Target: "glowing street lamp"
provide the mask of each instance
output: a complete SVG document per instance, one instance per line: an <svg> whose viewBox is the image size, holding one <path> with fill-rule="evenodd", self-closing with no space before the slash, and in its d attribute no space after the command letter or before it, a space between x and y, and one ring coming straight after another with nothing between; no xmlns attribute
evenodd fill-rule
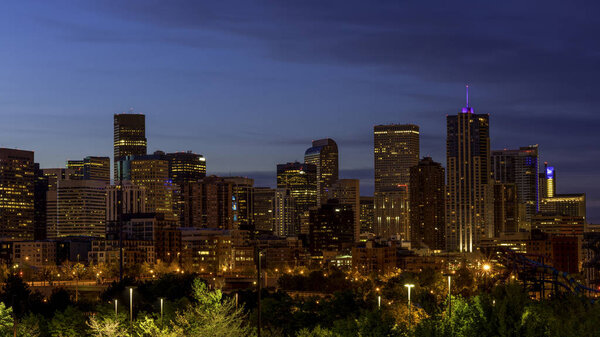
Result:
<svg viewBox="0 0 600 337"><path fill-rule="evenodd" d="M408 298L409 316L409 326L412 325L412 317L411 298L411 288L412 288L416 285L412 284L405 284L405 288L406 286L408 290Z"/></svg>

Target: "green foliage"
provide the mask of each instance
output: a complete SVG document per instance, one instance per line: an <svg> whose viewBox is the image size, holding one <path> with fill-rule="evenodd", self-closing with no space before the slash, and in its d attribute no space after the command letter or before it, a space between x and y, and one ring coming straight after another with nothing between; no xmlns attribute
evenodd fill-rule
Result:
<svg viewBox="0 0 600 337"><path fill-rule="evenodd" d="M330 330L321 328L322 327L318 326L311 330L307 329L306 328L299 331L296 336L299 337L335 337L339 336Z"/></svg>
<svg viewBox="0 0 600 337"><path fill-rule="evenodd" d="M48 332L51 337L68 337L85 336L87 328L85 316L77 309L69 305L63 312L57 312L48 324Z"/></svg>
<svg viewBox="0 0 600 337"><path fill-rule="evenodd" d="M5 303L0 303L0 336L2 337L7 336L11 336L12 334L13 327L12 308L8 308L3 304Z"/></svg>

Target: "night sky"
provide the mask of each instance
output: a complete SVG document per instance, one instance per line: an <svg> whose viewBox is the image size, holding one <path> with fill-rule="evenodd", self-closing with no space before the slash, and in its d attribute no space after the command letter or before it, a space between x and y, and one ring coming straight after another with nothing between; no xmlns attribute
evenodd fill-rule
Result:
<svg viewBox="0 0 600 337"><path fill-rule="evenodd" d="M490 113L492 149L513 148L539 143L542 160L556 167L559 193L588 193L588 221L600 224L599 80L600 76L600 5L594 2L558 1L190 1L4 1L0 17L0 146L33 150L42 167L63 167L67 159L79 159L91 154L112 157L113 113L128 111L146 113L149 151L192 151L206 155L209 174L242 174L255 178L257 186L275 184L275 164L302 159L312 139L331 137L338 143L342 178L360 178L363 195L373 194L373 124L414 123L421 126L421 156L428 155L445 165L445 114L457 114L464 105L464 84L470 84L470 102L476 113Z"/></svg>

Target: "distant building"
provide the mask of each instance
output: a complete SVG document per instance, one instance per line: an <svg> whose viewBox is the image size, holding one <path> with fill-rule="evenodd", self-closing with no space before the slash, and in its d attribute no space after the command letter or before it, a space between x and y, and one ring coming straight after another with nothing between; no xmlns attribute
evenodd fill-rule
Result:
<svg viewBox="0 0 600 337"><path fill-rule="evenodd" d="M358 242L360 238L360 185L358 179L340 179L331 185L329 192L329 198L338 200L340 204L351 205L354 213L354 241Z"/></svg>
<svg viewBox="0 0 600 337"><path fill-rule="evenodd" d="M536 256L539 261L543 257L542 263L552 266L561 272L576 273L580 271L582 253L581 255L582 235L562 235L545 233L532 229L531 238L527 243L527 253Z"/></svg>
<svg viewBox="0 0 600 337"><path fill-rule="evenodd" d="M66 167L74 170L73 179L93 180L102 181L106 183L110 183L110 157L103 157L89 156L81 160L69 160Z"/></svg>
<svg viewBox="0 0 600 337"><path fill-rule="evenodd" d="M179 185L189 182L200 182L206 175L206 159L201 155L189 152L183 152L167 153L164 157L169 161L169 177L172 182Z"/></svg>
<svg viewBox="0 0 600 337"><path fill-rule="evenodd" d="M383 244L370 240L352 247L352 266L354 270L364 274L368 274L375 272L383 274L397 270L397 250L396 243L393 241Z"/></svg>
<svg viewBox="0 0 600 337"><path fill-rule="evenodd" d="M538 230L548 234L572 236L579 235L583 235L585 224L585 219L581 216L537 215L532 218L532 230Z"/></svg>
<svg viewBox="0 0 600 337"><path fill-rule="evenodd" d="M435 162L429 157L424 157L418 164L410 169L410 207L411 243L412 247L419 248L428 248L432 250L445 250L445 172L443 167L439 163Z"/></svg>
<svg viewBox="0 0 600 337"><path fill-rule="evenodd" d="M312 147L306 150L304 159L305 163L316 165L317 195L317 204L326 203L328 196L328 192L331 187L338 179L339 172L338 155L338 147L334 140L329 138L312 141Z"/></svg>
<svg viewBox="0 0 600 337"><path fill-rule="evenodd" d="M277 165L277 189L281 188L288 189L290 195L294 200L296 207L296 215L299 220L299 224L295 234L307 234L308 228L308 211L312 208L318 206L317 171L316 165L312 164L294 162Z"/></svg>
<svg viewBox="0 0 600 337"><path fill-rule="evenodd" d="M310 210L309 229L309 234L310 250L313 255L321 253L325 251L339 251L343 248L350 248L354 240L354 211L351 205L340 204L337 200L330 199L327 203L316 209Z"/></svg>
<svg viewBox="0 0 600 337"><path fill-rule="evenodd" d="M27 151L12 149L0 148L0 237L4 240L32 240L34 237L34 221L35 213L34 209L35 179L34 153L31 151Z"/></svg>
<svg viewBox="0 0 600 337"><path fill-rule="evenodd" d="M299 222L299 218L298 209L295 198L292 195L290 190L285 188L277 188L275 191L273 205L273 234L281 237L296 236L300 233Z"/></svg>
<svg viewBox="0 0 600 337"><path fill-rule="evenodd" d="M361 234L366 233L374 233L374 197L368 196L360 196L360 228L361 226L360 232Z"/></svg>
<svg viewBox="0 0 600 337"><path fill-rule="evenodd" d="M584 193L579 194L556 194L552 197L542 198L540 206L540 213L547 215L577 216L586 218L586 197Z"/></svg>
<svg viewBox="0 0 600 337"><path fill-rule="evenodd" d="M46 201L53 203L52 207L48 207L56 218L48 222L47 236L52 239L70 236L81 236L104 237L106 230L106 183L101 181L87 180L57 179L55 189L48 192L53 196Z"/></svg>
<svg viewBox="0 0 600 337"><path fill-rule="evenodd" d="M375 217L374 226L376 234L385 238L399 236L408 241L410 236L408 203L409 198L410 168L418 164L419 158L419 126L410 124L392 124L390 125L378 125L374 127L374 157L375 191L374 197Z"/></svg>
<svg viewBox="0 0 600 337"><path fill-rule="evenodd" d="M544 172L539 173L539 199L545 198L549 198L553 197L556 193L556 171L554 167L550 166L549 167L547 162L544 163Z"/></svg>
<svg viewBox="0 0 600 337"><path fill-rule="evenodd" d="M259 232L274 232L274 212L275 190L267 187L254 187L253 210L253 217L255 230Z"/></svg>
<svg viewBox="0 0 600 337"><path fill-rule="evenodd" d="M130 181L120 181L118 184L106 186L106 221L118 221L122 215L129 214L143 213L147 212L146 207L146 187L133 185Z"/></svg>
<svg viewBox="0 0 600 337"><path fill-rule="evenodd" d="M47 196L49 184L48 183L48 177L44 176L43 170L40 169L39 164L35 163L34 168L34 177L35 175L34 187L34 240L45 240L47 237L46 230L47 232Z"/></svg>
<svg viewBox="0 0 600 337"><path fill-rule="evenodd" d="M473 109L469 106L467 97L467 106L457 115L447 115L447 199L446 222L447 220L446 241L447 249L451 251L470 252L477 250L481 238L492 236L493 218L491 212L491 193L489 186L491 179L490 154L489 114L475 114Z"/></svg>
<svg viewBox="0 0 600 337"><path fill-rule="evenodd" d="M55 266L57 263L57 257L56 242L44 240L42 241L22 241L13 243L13 263L23 266L28 266L36 268L40 268L50 266Z"/></svg>
<svg viewBox="0 0 600 337"><path fill-rule="evenodd" d="M147 141L145 133L145 115L141 114L125 113L114 115L114 180L125 180L118 171L118 164L120 160L127 156L142 156L147 154Z"/></svg>
<svg viewBox="0 0 600 337"><path fill-rule="evenodd" d="M493 210L494 214L494 237L499 237L504 233L514 233L519 231L519 224L521 216L525 216L525 206L517 200L517 185L510 183L497 183L493 185L493 194L494 206ZM522 214L519 210L523 210Z"/></svg>
<svg viewBox="0 0 600 337"><path fill-rule="evenodd" d="M495 150L491 152L491 163L493 178L497 183L504 183L515 184L516 188L516 194L519 203L525 204L526 216L524 220L530 224L532 216L538 212L539 208L539 194L538 149L538 144L516 149L506 150Z"/></svg>
<svg viewBox="0 0 600 337"><path fill-rule="evenodd" d="M254 213L253 209L254 205L254 180L246 177L224 177L225 181L232 183L232 202L233 224L233 228L248 231L253 233L255 229L253 217Z"/></svg>

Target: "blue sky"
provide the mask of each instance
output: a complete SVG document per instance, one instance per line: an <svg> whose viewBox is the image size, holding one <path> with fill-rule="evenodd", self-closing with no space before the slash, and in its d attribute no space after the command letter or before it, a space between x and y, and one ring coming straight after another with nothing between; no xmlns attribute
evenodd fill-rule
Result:
<svg viewBox="0 0 600 337"><path fill-rule="evenodd" d="M421 153L445 164L445 115L458 113L464 104L464 83L471 84L471 104L477 113L490 113L492 149L540 144L541 160L556 166L559 193L587 192L589 221L600 223L600 158L598 149L600 53L598 7L594 2L464 1L176 1L32 1L6 2L0 16L0 146L34 150L38 162L44 167L63 166L66 160L92 155L112 156L112 114L132 109L146 114L149 151L192 151L206 155L209 173L255 176L258 186L275 183L275 164L301 159L312 139L330 137L338 142L342 177L360 179L364 194L372 193L372 126L387 123L414 123L421 126Z"/></svg>

